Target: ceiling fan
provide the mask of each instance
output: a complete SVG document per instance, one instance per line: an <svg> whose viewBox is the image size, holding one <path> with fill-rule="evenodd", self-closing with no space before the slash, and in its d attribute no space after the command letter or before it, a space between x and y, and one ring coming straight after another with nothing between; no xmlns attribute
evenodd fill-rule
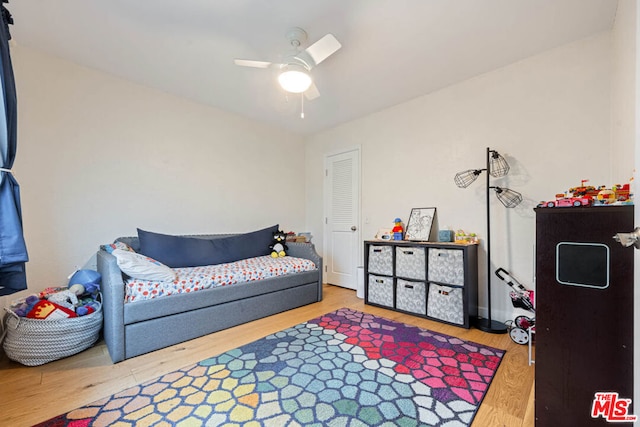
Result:
<svg viewBox="0 0 640 427"><path fill-rule="evenodd" d="M234 63L239 66L258 68L278 67L279 71L278 80L281 86L285 91L293 93L304 93L305 97L310 100L317 98L320 94L311 77L310 71L342 47L340 43L332 34L327 34L304 50L300 47L308 38L307 33L301 28L295 27L288 30L285 35L293 48L291 52L284 56L282 64L263 61L240 59L235 59Z"/></svg>

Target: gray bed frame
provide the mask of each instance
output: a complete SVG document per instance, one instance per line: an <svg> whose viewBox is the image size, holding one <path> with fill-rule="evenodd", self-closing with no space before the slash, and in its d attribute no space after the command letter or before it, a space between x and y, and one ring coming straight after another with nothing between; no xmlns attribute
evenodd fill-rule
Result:
<svg viewBox="0 0 640 427"><path fill-rule="evenodd" d="M288 255L311 260L316 264L317 270L274 277L258 281L219 287L149 300L125 303L124 278L114 256L101 249L97 254L97 267L102 276L101 290L103 299L104 337L111 358L114 363L162 348L268 316L322 300L322 260L312 244L287 242ZM139 249L138 237L123 237L115 240L125 242L135 250ZM188 236L208 239L230 236L230 234Z"/></svg>

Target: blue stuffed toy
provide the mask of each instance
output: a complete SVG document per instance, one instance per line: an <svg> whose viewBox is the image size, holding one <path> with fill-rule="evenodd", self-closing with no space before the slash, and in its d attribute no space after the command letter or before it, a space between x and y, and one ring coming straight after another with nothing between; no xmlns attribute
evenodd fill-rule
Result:
<svg viewBox="0 0 640 427"><path fill-rule="evenodd" d="M75 285L80 285L84 288L80 295L85 294L90 294L94 295L101 291L100 290L101 276L99 272L92 270L85 269L81 269L76 271L71 277L69 281L69 289ZM79 288L77 286L74 290Z"/></svg>
<svg viewBox="0 0 640 427"><path fill-rule="evenodd" d="M286 252L288 249L287 245L285 244L287 235L281 229L273 233L273 241L269 248L271 251L271 257L274 258L282 257L286 256Z"/></svg>

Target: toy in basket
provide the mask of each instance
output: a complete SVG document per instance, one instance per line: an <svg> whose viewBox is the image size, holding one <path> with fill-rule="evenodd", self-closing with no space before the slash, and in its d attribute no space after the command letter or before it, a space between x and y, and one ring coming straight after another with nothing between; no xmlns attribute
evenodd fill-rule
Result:
<svg viewBox="0 0 640 427"><path fill-rule="evenodd" d="M101 278L98 272L87 277L74 275L68 288L48 288L39 293L14 302L10 308L5 307L4 333L0 340L8 358L28 366L40 365L75 354L90 347L98 340L103 320L99 283Z"/></svg>
<svg viewBox="0 0 640 427"><path fill-rule="evenodd" d="M533 291L528 290L505 270L500 268L495 271L496 276L505 282L511 288L510 295L513 306L519 308L529 311L535 314L535 310L533 302ZM535 331L535 317L530 317L523 315L516 317L513 321L509 320L506 323L510 337L516 344L528 344L530 335L529 330Z"/></svg>

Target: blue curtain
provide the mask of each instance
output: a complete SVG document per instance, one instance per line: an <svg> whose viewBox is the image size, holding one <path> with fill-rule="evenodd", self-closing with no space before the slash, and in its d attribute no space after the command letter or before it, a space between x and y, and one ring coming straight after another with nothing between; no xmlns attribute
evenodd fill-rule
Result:
<svg viewBox="0 0 640 427"><path fill-rule="evenodd" d="M1 12L2 20L0 31L0 77L3 100L0 104L0 295L7 295L27 288L25 270L25 263L29 260L23 235L19 185L11 171L15 159L17 146L16 130L17 124L17 105L15 84L8 43L11 38L8 25L14 23L11 15L4 5L9 0L2 0Z"/></svg>

